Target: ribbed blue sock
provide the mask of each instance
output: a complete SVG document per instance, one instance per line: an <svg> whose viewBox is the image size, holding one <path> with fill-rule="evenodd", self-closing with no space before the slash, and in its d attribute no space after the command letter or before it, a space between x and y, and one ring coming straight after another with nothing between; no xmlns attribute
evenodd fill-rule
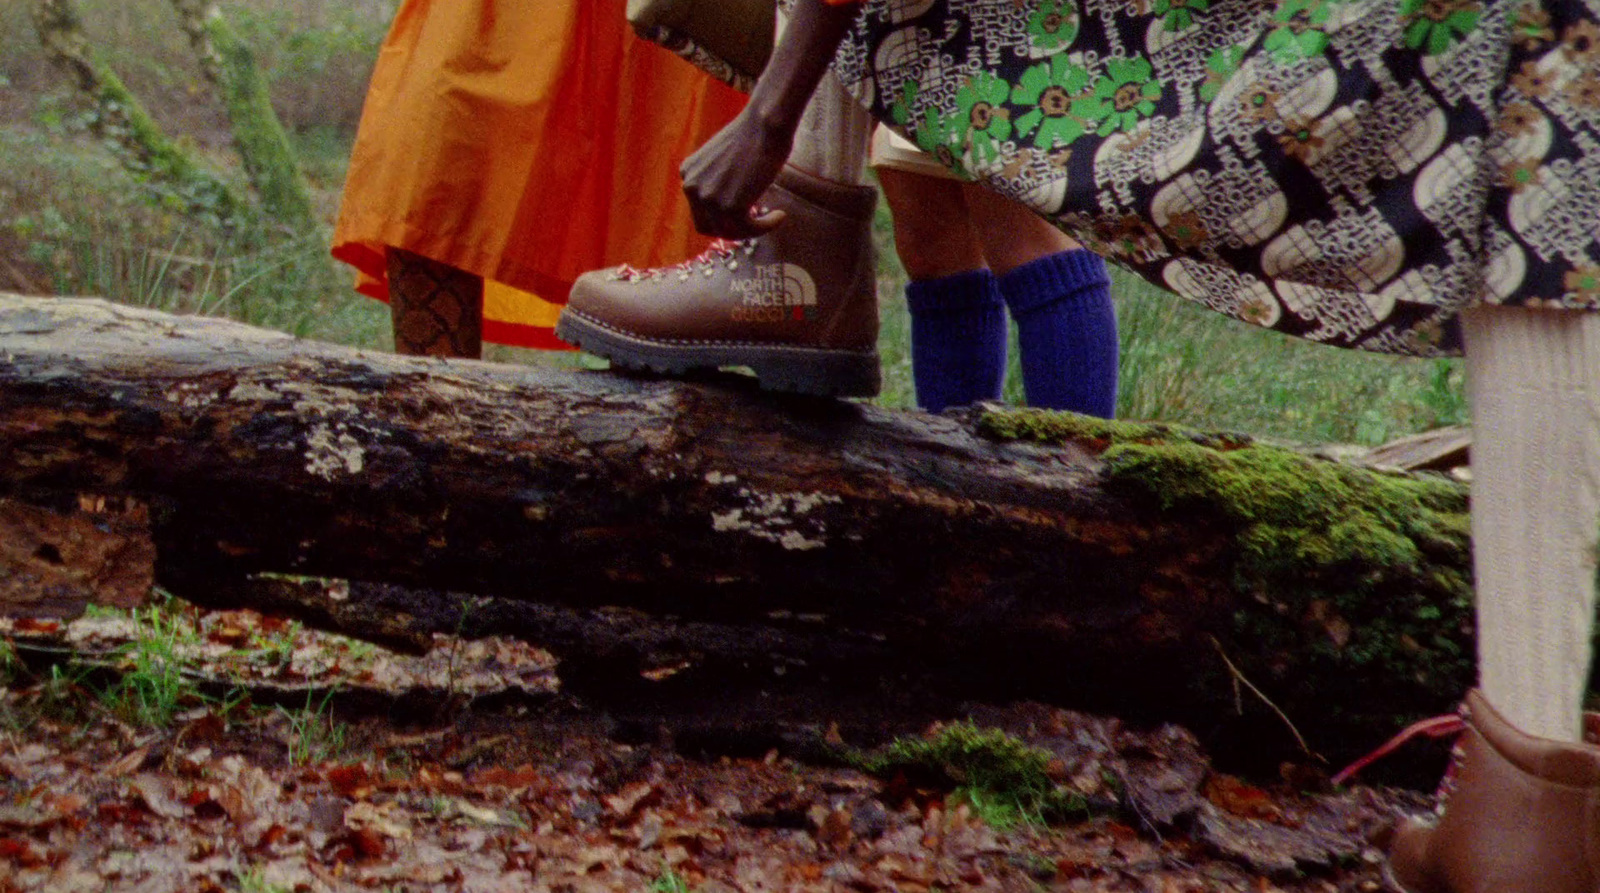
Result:
<svg viewBox="0 0 1600 893"><path fill-rule="evenodd" d="M1097 254L1081 249L1058 253L1031 262L997 277L999 290L1017 325L1019 357L1025 395L1030 407L1067 410L1110 419L1115 413L1119 352L1117 325L1104 261Z"/></svg>
<svg viewBox="0 0 1600 893"><path fill-rule="evenodd" d="M1007 328L1004 304L992 273L987 268L929 280L913 281L907 285L906 296L911 318L911 345L913 377L919 406L930 412L1000 397L1005 370Z"/></svg>

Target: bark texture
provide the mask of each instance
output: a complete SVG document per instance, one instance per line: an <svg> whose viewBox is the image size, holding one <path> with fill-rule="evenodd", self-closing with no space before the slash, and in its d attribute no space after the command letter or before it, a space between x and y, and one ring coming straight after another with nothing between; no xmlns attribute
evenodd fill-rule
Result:
<svg viewBox="0 0 1600 893"><path fill-rule="evenodd" d="M1133 718L1181 720L1226 754L1288 756L1304 745L1334 761L1379 741L1405 719L1451 706L1473 679L1465 489L1448 479L1353 467L1225 436L1024 411L981 410L940 416L762 394L733 376L682 383L382 355L310 343L216 319L178 318L89 300L0 298L0 496L44 506L91 494L147 504L158 580L189 600L280 609L386 642L420 642L427 631L521 633L556 650L578 689L643 704L741 697L758 706L797 691L826 717L830 697L868 706L1032 697ZM355 580L334 598L302 576Z"/></svg>

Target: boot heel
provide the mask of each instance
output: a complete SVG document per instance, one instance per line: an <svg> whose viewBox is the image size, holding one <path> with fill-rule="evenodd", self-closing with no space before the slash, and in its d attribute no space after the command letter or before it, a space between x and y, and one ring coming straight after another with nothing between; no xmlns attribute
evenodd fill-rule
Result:
<svg viewBox="0 0 1600 893"><path fill-rule="evenodd" d="M1410 820L1395 833L1388 869L1398 888L1413 893L1593 893L1600 888L1600 749L1592 744L1541 739L1521 732L1490 706L1480 691L1467 695L1464 706L1465 731L1458 744L1457 770L1440 818L1433 825ZM1595 728L1595 717L1585 716L1586 727Z"/></svg>
<svg viewBox="0 0 1600 893"><path fill-rule="evenodd" d="M766 361L752 361L750 367L762 387L768 390L801 393L816 396L849 397L872 397L877 395L881 386L880 362L876 353L832 352L807 351L802 355Z"/></svg>

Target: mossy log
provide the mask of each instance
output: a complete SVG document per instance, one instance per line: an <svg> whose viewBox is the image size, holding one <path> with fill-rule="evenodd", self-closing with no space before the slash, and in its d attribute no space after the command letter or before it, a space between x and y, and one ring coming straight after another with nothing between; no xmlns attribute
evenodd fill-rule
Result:
<svg viewBox="0 0 1600 893"><path fill-rule="evenodd" d="M0 299L0 497L61 510L90 494L147 505L158 580L191 601L285 609L352 632L399 642L429 630L521 633L544 642L584 675L588 689L630 698L716 698L738 689L763 696L807 686L826 721L828 696L866 698L885 711L900 697L1042 699L1130 718L1180 720L1209 741L1218 756L1291 756L1301 745L1335 761L1368 747L1410 718L1447 709L1473 680L1466 489L1443 476L1393 473L1328 461L1239 437L990 407L939 416L760 393L736 375L684 382L384 355L307 342L221 320L172 317L91 300ZM357 581L334 599L298 582L303 576Z"/></svg>

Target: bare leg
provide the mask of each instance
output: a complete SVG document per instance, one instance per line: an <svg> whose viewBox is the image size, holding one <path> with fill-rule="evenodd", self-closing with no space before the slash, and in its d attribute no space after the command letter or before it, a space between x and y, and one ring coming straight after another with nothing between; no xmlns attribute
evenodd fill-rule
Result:
<svg viewBox="0 0 1600 893"><path fill-rule="evenodd" d="M951 179L879 165L879 181L894 218L896 249L909 276L905 297L910 316L912 370L918 406L931 412L1001 397L1006 369L1007 326L1003 299L973 231L960 182Z"/></svg>
<svg viewBox="0 0 1600 893"><path fill-rule="evenodd" d="M880 166L877 170L880 187L892 213L896 252L911 280L927 280L978 269L986 265L983 249L972 226L963 186L960 182ZM1028 217L1039 219L1029 211Z"/></svg>
<svg viewBox="0 0 1600 893"><path fill-rule="evenodd" d="M1065 251L1080 249L1080 245L1033 210L992 190L973 184L962 184L966 206L970 209L972 226L978 238L988 265L999 276L1035 260Z"/></svg>
<svg viewBox="0 0 1600 893"><path fill-rule="evenodd" d="M387 253L387 269L395 347L400 354L476 359L482 356L483 283L480 277L414 253L390 247Z"/></svg>

